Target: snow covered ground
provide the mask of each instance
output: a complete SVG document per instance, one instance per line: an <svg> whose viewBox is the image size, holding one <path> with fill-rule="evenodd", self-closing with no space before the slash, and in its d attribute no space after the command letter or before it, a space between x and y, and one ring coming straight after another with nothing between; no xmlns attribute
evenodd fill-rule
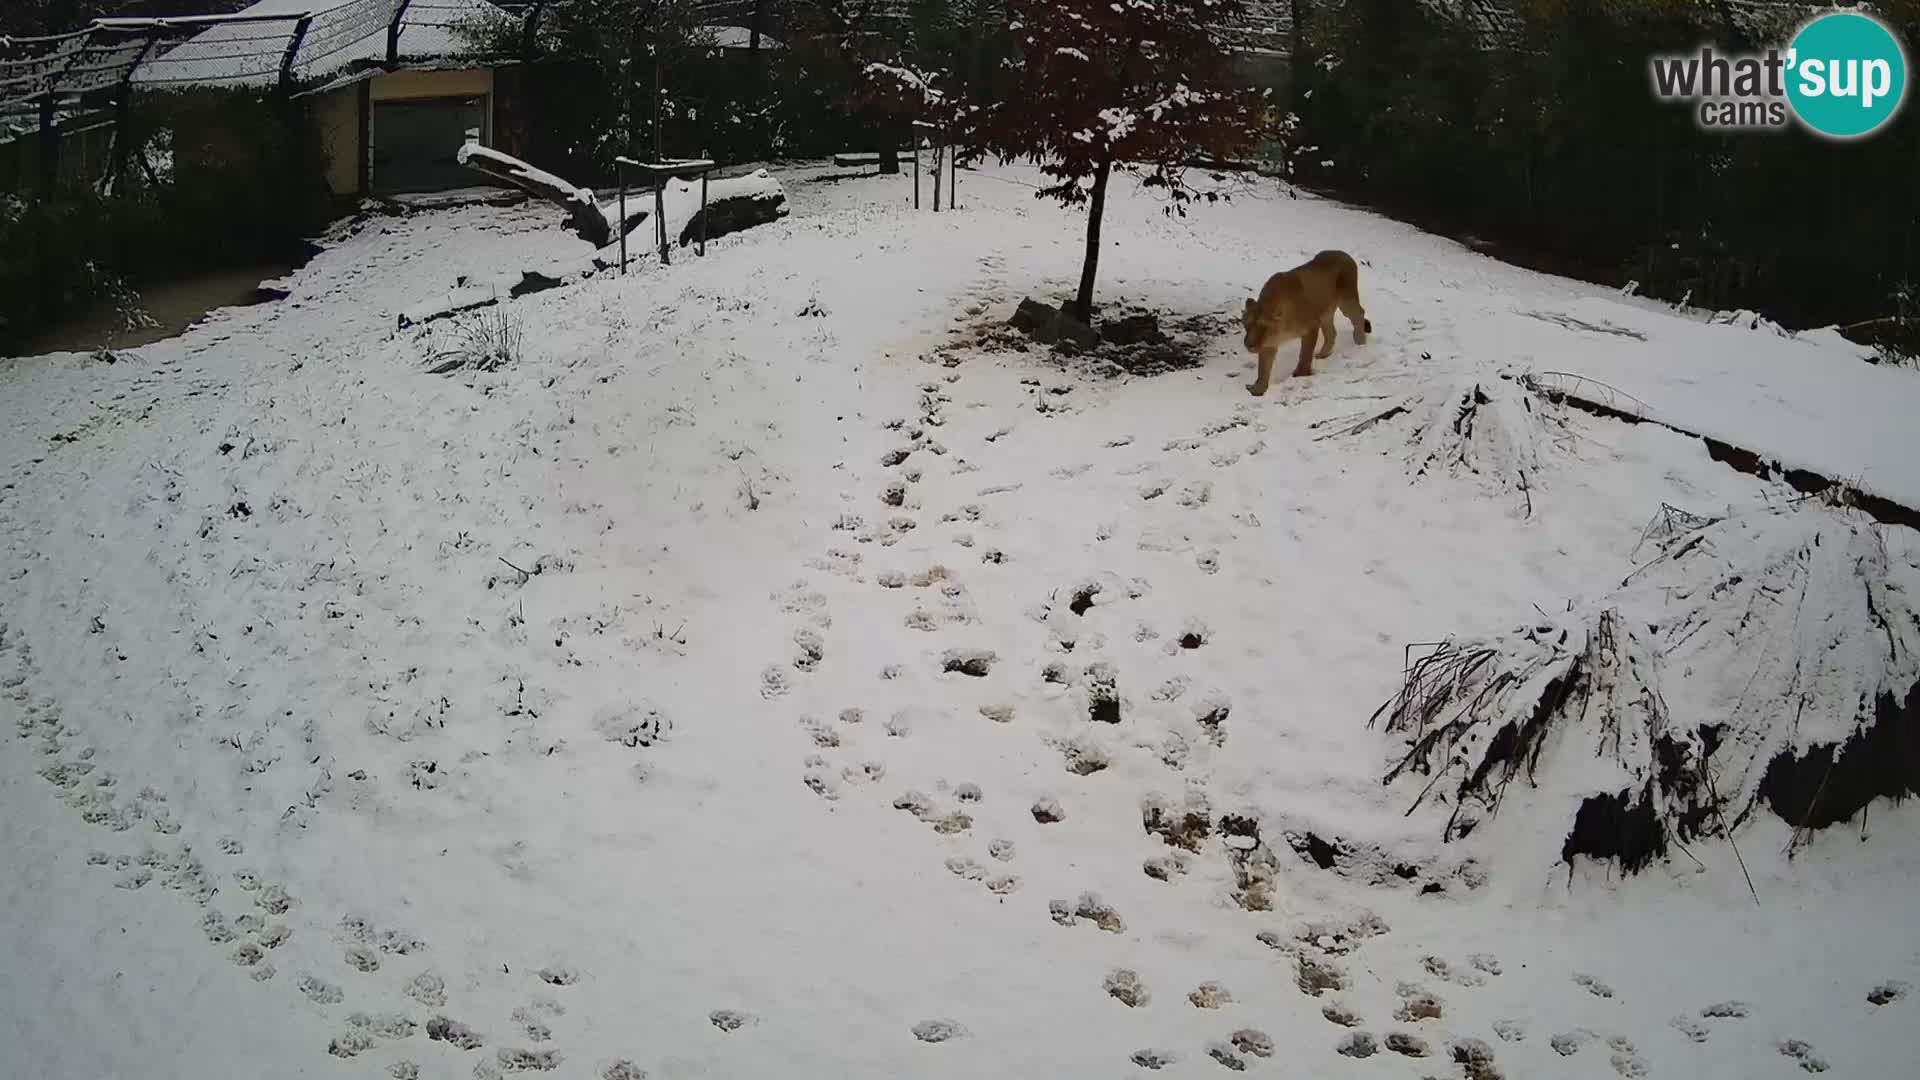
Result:
<svg viewBox="0 0 1920 1080"><path fill-rule="evenodd" d="M1708 516L1782 511L1794 493L1712 461L1699 439L1556 408L1518 388L1526 372L1598 378L1675 422L1903 497L1920 493L1910 428L1920 381L1862 365L1845 346L1689 321L1590 287L1517 270L1378 217L1265 189L1181 222L1138 193L1111 209L1101 302L1227 316L1268 275L1330 245L1355 252L1375 336L1255 402L1234 325L1197 370L1115 380L965 343L1027 294L1063 296L1077 275L1080 219L1031 199L1032 174L1014 168L962 175L958 213L911 212L906 182L783 172L795 213L674 263L510 301L523 355L495 373L423 374L449 324L395 333L394 313L455 284L584 254L542 205L374 218L294 277L287 302L233 312L109 365L67 354L0 366L1 708L21 736L0 744L0 1044L16 1077L659 1077L1304 1076L1711 1077L1910 1076L1920 973L1920 812L1883 803L1786 858L1790 828L1762 812L1736 834L1757 903L1729 845L1709 837L1637 877L1556 861L1568 806L1520 789L1469 839L1440 843L1446 811L1380 779L1400 744L1366 721L1398 688L1409 644L1493 632L1594 601L1619 585L1663 503ZM1912 533L1886 529L1893 578L1920 581ZM1365 856L1322 871L1307 834ZM1488 405L1470 433L1453 419L1478 386ZM1188 851L1143 829L1157 811Z"/></svg>

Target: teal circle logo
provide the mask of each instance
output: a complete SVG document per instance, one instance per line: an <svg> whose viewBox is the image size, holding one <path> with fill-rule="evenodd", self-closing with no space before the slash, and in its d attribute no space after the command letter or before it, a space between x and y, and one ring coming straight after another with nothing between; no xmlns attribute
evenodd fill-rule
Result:
<svg viewBox="0 0 1920 1080"><path fill-rule="evenodd" d="M1901 43L1891 29L1873 17L1853 12L1837 12L1817 17L1805 25L1791 42L1788 60L1787 98L1798 118L1815 133L1839 140L1866 136L1888 123L1898 112L1906 93L1907 61Z"/></svg>

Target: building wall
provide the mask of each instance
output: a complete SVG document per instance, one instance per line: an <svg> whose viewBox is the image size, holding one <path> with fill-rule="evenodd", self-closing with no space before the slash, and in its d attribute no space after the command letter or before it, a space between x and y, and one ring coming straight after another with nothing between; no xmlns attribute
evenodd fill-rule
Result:
<svg viewBox="0 0 1920 1080"><path fill-rule="evenodd" d="M360 132L358 101L358 87L349 85L318 96L314 103L313 112L322 148L326 156L326 180L330 191L337 196L355 195L359 190Z"/></svg>
<svg viewBox="0 0 1920 1080"><path fill-rule="evenodd" d="M327 159L326 181L334 195L346 196L359 193L360 181L361 140L369 133L361 131L358 84L338 88L316 98L314 113ZM491 68L439 71L398 71L377 75L371 80L370 95L374 103L442 98L486 98L489 115L495 108L494 94L495 78ZM491 142L493 121L490 115L487 130L482 132L482 142Z"/></svg>
<svg viewBox="0 0 1920 1080"><path fill-rule="evenodd" d="M490 97L493 91L494 79L492 69L479 69L440 71L401 71L382 74L373 80L372 97L375 102L450 97Z"/></svg>

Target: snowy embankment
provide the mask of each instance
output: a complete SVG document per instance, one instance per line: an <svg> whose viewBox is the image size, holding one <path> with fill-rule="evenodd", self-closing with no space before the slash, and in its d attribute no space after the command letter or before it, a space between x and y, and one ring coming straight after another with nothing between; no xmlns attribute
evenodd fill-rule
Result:
<svg viewBox="0 0 1920 1080"><path fill-rule="evenodd" d="M1915 811L1894 805L1803 839L1763 812L1727 841L1698 835L1633 878L1608 863L1556 861L1572 805L1619 779L1582 766L1591 733L1556 727L1540 788L1509 784L1499 814L1445 844L1446 804L1407 811L1421 785L1380 781L1406 744L1366 720L1399 690L1409 645L1559 620L1614 602L1667 506L1729 522L1711 551L1733 564L1805 520L1855 536L1853 519L1714 461L1698 438L1569 410L1524 391L1521 375L1563 371L1605 382L1739 445L1799 460L1780 415L1861 451L1834 470L1893 486L1894 436L1861 433L1920 383L1877 372L1872 403L1832 401L1858 361L1810 344L1648 314L1337 205L1256 192L1182 223L1132 192L1112 209L1102 302L1227 316L1262 278L1328 245L1354 251L1376 336L1254 402L1231 322L1197 369L1126 381L1070 373L1042 353L992 352L972 335L1027 295L1062 296L1077 272L1078 220L1032 201L1029 172L969 174L958 213L911 214L908 182L782 173L793 217L713 244L710 255L505 301L521 354L498 371L429 376L430 333L393 329L397 310L449 287L579 251L547 207L481 208L372 222L294 277L285 303L231 313L109 366L60 355L5 366L0 706L21 736L0 748L0 856L6 860L0 1036L26 1076L769 1076L1460 1075L1517 1077L1903 1075L1920 971ZM1726 708L1739 650L1661 641L1698 667L1665 671L1676 712ZM1912 533L1888 527L1879 572L1901 598L1918 578ZM1742 369L1742 358L1791 348L1836 376L1817 394L1785 360ZM1866 663L1820 669L1824 688L1867 677Z"/></svg>

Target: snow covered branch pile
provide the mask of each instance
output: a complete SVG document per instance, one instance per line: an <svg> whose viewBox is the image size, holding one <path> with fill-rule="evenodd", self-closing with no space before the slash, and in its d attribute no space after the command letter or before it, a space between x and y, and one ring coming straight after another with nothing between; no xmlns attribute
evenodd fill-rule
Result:
<svg viewBox="0 0 1920 1080"><path fill-rule="evenodd" d="M1504 634L1447 643L1409 667L1401 691L1374 715L1406 740L1406 751L1385 779L1419 787L1414 803L1452 803L1443 837L1462 838L1497 812L1515 780L1525 780L1536 813L1568 815L1558 858L1614 859L1633 872L1698 835L1723 834L1764 805L1797 829L1819 828L1850 818L1875 798L1920 794L1920 614L1892 567L1878 527L1853 515L1815 506L1710 521L1667 514L1658 554L1597 604L1561 618L1540 618Z"/></svg>

